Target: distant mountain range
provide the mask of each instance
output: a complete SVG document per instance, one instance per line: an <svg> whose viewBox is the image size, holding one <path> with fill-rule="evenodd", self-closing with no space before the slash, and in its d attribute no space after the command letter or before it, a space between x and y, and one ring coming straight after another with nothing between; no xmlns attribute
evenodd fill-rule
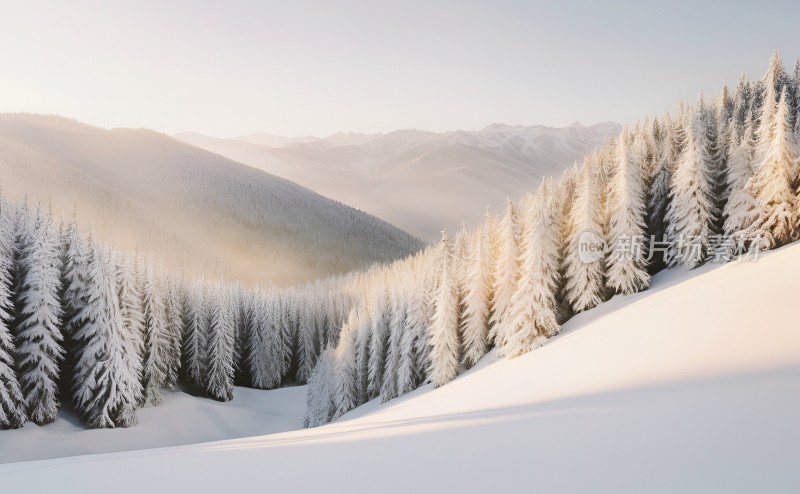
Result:
<svg viewBox="0 0 800 494"><path fill-rule="evenodd" d="M252 283L286 285L343 272L402 257L421 248L422 242L384 221L313 192L294 183L152 131L125 129L105 130L60 117L23 114L0 114L0 180L4 195L12 200L38 203L68 217L75 208L82 226L91 226L97 236L123 249L148 250L174 268Z"/></svg>
<svg viewBox="0 0 800 494"><path fill-rule="evenodd" d="M384 134L339 133L325 138L308 137L288 138L262 133L226 139L220 139L192 133L183 133L175 136L182 141L295 182L326 196L366 211L428 241L436 239L442 228L457 229L463 221L472 226L482 218L487 206L497 209L503 205L506 198L517 199L527 191L534 190L543 177L556 175L621 130L620 124L608 122L590 126L578 123L562 128L493 124L476 131L456 131L440 133L417 130L400 130Z"/></svg>

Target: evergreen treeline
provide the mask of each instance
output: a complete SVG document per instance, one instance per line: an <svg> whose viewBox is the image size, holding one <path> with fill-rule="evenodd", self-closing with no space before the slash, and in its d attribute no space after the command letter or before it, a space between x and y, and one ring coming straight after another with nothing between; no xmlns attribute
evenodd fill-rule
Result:
<svg viewBox="0 0 800 494"><path fill-rule="evenodd" d="M724 262L783 245L798 238L800 141L800 60L788 75L776 51L762 80L750 82L743 75L733 92L726 87L711 102L701 97L693 107L682 103L676 111L652 120L644 119L591 154L580 167L569 168L558 180L545 180L537 191L516 204L510 202L501 217L488 216L484 224L472 231L462 229L452 240L444 233L440 243L412 257L375 270L360 279L362 296L356 300L342 327L338 344L325 348L309 380L306 426L322 425L376 396L386 401L428 383L439 387L473 364L493 346L499 356L514 357L534 349L559 331L560 325L573 314L590 309L615 294L629 294L649 288L651 275L667 267L684 266L692 268L707 262ZM598 260L589 263L580 250L586 248L586 231L603 240Z"/></svg>
<svg viewBox="0 0 800 494"><path fill-rule="evenodd" d="M41 425L54 421L61 405L75 410L90 428L134 425L137 408L159 404L162 389L181 383L195 392L220 400L231 400L234 383L268 390L289 382L309 383L306 426L320 425L375 397L388 401L427 383L443 386L495 347L499 356L515 357L542 345L572 314L590 309L617 293L626 294L646 289L653 274L664 268L727 261L741 255L784 245L798 237L798 169L800 138L800 61L789 76L776 53L764 78L751 82L742 77L734 91L725 89L709 103L703 99L655 119L643 121L623 132L556 180L545 180L537 190L469 232L466 228L405 259L349 275L282 290L255 289L176 277L148 261L114 252L78 230L74 220L60 226L48 212L7 205L0 197L0 428L21 427L28 419ZM605 240L597 261L585 262L586 232Z"/></svg>
<svg viewBox="0 0 800 494"><path fill-rule="evenodd" d="M78 230L76 221L58 224L49 212L8 205L0 196L0 429L21 427L29 420L42 426L55 420L61 407L72 409L89 428L129 427L137 422L136 409L160 404L162 389L175 387L180 381L193 392L219 400L232 399L234 383L265 389L275 388L286 382L306 382L323 347L333 344L350 300L339 287L347 286L343 279L331 279L293 289L277 290L246 290L241 287L201 281L189 282L170 275L151 262L115 252Z"/></svg>

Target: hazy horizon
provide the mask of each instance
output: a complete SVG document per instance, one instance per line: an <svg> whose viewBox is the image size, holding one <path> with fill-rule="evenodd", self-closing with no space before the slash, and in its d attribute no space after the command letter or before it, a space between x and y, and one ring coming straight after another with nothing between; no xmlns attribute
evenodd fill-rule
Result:
<svg viewBox="0 0 800 494"><path fill-rule="evenodd" d="M377 4L370 2L319 3L311 2L187 2L122 4L85 0L66 5L57 2L15 3L7 6L0 22L0 56L5 74L0 83L0 111L58 114L104 128L143 127L170 134L190 131L221 138L264 132L282 136L325 136L340 132L380 133L398 129L422 129L436 132L481 128L492 123L563 127L580 120L585 126L607 121L625 123L672 108L679 100L694 100L698 92L717 93L722 80L734 85L742 69L752 78L760 77L774 48L780 50L788 66L797 56L794 20L800 8L791 2L729 7L681 2L649 7L626 1L601 6L586 2L440 2L424 5Z"/></svg>

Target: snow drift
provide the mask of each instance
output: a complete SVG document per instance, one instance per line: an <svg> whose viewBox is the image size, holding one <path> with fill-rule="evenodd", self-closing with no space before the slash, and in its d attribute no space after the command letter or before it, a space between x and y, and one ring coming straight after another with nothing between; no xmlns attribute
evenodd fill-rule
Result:
<svg viewBox="0 0 800 494"><path fill-rule="evenodd" d="M628 296L619 296L566 322L561 333L539 349L513 360L492 361L491 355L456 380L432 392L429 385L381 406L375 401L348 414L335 423L314 429L190 446L0 465L3 487L11 492L39 492L59 486L77 492L156 492L180 490L196 492L250 492L254 487L309 492L440 491L489 492L791 492L800 480L800 426L800 333L797 329L795 284L800 277L800 245L795 244L763 255L759 261L706 265L695 270L668 270L654 277L651 289Z"/></svg>

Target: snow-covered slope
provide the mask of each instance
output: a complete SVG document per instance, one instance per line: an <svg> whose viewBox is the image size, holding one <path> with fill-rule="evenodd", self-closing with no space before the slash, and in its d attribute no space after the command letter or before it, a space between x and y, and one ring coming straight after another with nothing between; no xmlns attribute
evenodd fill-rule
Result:
<svg viewBox="0 0 800 494"><path fill-rule="evenodd" d="M408 255L419 247L419 241L384 221L324 197L298 185L152 131L127 129L103 130L63 118L22 114L0 114L0 173L4 194L17 202L26 197L52 207L68 218L75 207L80 221L91 226L98 236L124 249L149 249L173 266L240 281L287 284L343 272Z"/></svg>
<svg viewBox="0 0 800 494"><path fill-rule="evenodd" d="M606 123L586 127L578 123L562 128L494 124L480 130L437 133L414 130L400 130L386 134L336 134L324 139L304 138L279 140L267 133L231 139L219 139L188 133L175 136L186 142L296 182L320 193L369 212L427 240L437 239L443 226L458 228L463 220L472 225L481 219L487 206L502 206L506 198L517 198L537 186L542 177L555 176L620 130L618 124Z"/></svg>
<svg viewBox="0 0 800 494"><path fill-rule="evenodd" d="M490 354L475 368L438 390L425 387L384 405L373 402L351 412L337 422L316 429L181 447L0 465L2 487L14 493L42 492L57 485L78 492L161 492L251 492L256 489L302 492L715 492L794 492L800 483L800 336L796 312L796 287L800 274L800 243L764 255L760 261L706 266L694 271L669 271L655 276L651 290L615 299L568 321L561 334L542 347L515 360L492 362Z"/></svg>

